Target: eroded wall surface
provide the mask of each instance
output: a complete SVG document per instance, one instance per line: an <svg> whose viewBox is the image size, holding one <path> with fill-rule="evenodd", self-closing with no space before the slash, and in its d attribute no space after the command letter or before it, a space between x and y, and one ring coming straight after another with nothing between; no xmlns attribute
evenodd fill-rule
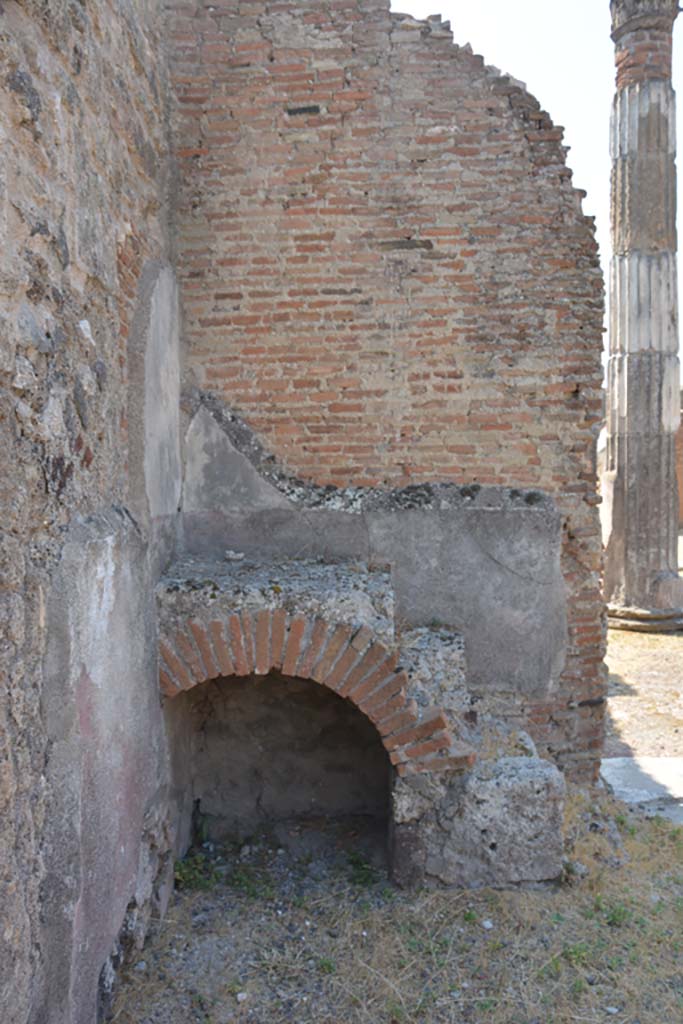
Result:
<svg viewBox="0 0 683 1024"><path fill-rule="evenodd" d="M679 429L676 439L676 471L678 491L679 507L679 526L683 527L683 424Z"/></svg>
<svg viewBox="0 0 683 1024"><path fill-rule="evenodd" d="M555 500L561 516L563 577L568 594L566 662L557 686L525 711L539 745L579 778L594 775L601 741L604 696L599 527L596 513L594 439L600 415L602 286L591 222L584 216L566 164L561 132L526 91L454 41L437 17L426 23L390 14L385 0L345 0L337 3L233 2L217 4L174 3L170 22L175 99L174 138L181 173L178 200L179 262L192 381L235 410L288 471L316 484L397 487L431 480L537 490Z"/></svg>
<svg viewBox="0 0 683 1024"><path fill-rule="evenodd" d="M11 2L0 4L0 325L1 442L0 499L3 510L0 577L1 642L0 737L0 1015L6 1023L93 1024L99 975L126 918L130 942L143 934L170 827L162 813L166 758L156 686L155 619L151 598L156 573L172 548L179 486L177 298L169 258L165 203L167 164L165 88L158 4L147 0ZM150 467L144 463L144 444L158 462Z"/></svg>

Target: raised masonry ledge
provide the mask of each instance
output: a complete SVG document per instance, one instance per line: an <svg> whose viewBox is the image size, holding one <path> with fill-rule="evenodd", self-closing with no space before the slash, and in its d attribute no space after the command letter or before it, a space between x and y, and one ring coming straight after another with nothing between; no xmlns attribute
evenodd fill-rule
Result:
<svg viewBox="0 0 683 1024"><path fill-rule="evenodd" d="M157 587L160 640L160 687L169 698L208 679L234 675L264 675L274 669L288 676L312 679L354 703L374 724L399 775L470 768L476 759L473 748L457 739L457 712L437 705L429 698L444 693L444 668L456 694L464 689L462 638L442 630L413 631L406 635L407 672L395 637L393 593L389 573L354 563L323 563L315 561L258 562L228 551L223 561L187 557L172 565ZM429 684L429 651L433 660L434 695ZM416 694L411 693L413 671Z"/></svg>

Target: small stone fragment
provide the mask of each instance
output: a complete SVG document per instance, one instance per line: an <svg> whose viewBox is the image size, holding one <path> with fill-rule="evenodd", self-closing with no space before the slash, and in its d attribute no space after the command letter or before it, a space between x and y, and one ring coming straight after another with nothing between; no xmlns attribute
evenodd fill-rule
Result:
<svg viewBox="0 0 683 1024"><path fill-rule="evenodd" d="M244 560L245 556L244 552L239 552L227 549L224 556L227 561L239 561Z"/></svg>

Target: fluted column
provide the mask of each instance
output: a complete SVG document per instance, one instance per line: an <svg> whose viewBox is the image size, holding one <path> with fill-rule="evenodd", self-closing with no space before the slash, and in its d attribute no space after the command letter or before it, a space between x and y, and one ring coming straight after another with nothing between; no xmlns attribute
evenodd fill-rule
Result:
<svg viewBox="0 0 683 1024"><path fill-rule="evenodd" d="M611 308L608 383L606 471L603 478L603 530L606 547L605 589L612 625L635 629L669 630L683 628L683 582L677 573L677 541L678 529L675 437L680 418L677 305L676 235L675 98L671 83L672 28L678 12L678 0L611 0L612 34L616 49L617 78L611 129L612 181L611 229L613 254L610 277Z"/></svg>

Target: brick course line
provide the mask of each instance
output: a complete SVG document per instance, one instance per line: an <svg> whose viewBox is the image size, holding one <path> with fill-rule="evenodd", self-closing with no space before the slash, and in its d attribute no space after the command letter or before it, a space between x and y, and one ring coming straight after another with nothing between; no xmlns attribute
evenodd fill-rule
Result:
<svg viewBox="0 0 683 1024"><path fill-rule="evenodd" d="M346 695L355 703L360 704L373 695L375 691L388 681L394 677L398 658L395 654L392 653L387 655L386 659L355 688Z"/></svg>
<svg viewBox="0 0 683 1024"><path fill-rule="evenodd" d="M449 732L444 731L436 734L428 739L410 746L403 746L392 752L400 755L401 760L421 760L428 755L432 754L448 752L452 742L452 738Z"/></svg>
<svg viewBox="0 0 683 1024"><path fill-rule="evenodd" d="M225 636L224 629L224 623L218 620L212 620L209 624L209 632L212 642L216 661L223 676L229 676L235 674L235 666L230 653L230 648Z"/></svg>
<svg viewBox="0 0 683 1024"><path fill-rule="evenodd" d="M200 679L204 677L205 671L199 653L188 635L181 630L178 630L175 635L175 649L177 653L189 670L193 679Z"/></svg>
<svg viewBox="0 0 683 1024"><path fill-rule="evenodd" d="M244 653L247 664L247 672L252 674L255 670L255 649L254 626L253 620L251 614L247 611L242 611L239 616L242 632Z"/></svg>
<svg viewBox="0 0 683 1024"><path fill-rule="evenodd" d="M220 669L214 657L206 626L202 623L195 620L189 620L188 625L193 637L198 650L208 679L215 678L221 675Z"/></svg>
<svg viewBox="0 0 683 1024"><path fill-rule="evenodd" d="M255 670L258 675L266 675L272 666L272 659L270 649L270 634L272 614L269 610L263 610L257 613L255 633Z"/></svg>
<svg viewBox="0 0 683 1024"><path fill-rule="evenodd" d="M159 678L160 686L164 695L171 697L176 695L177 692L179 692L179 688L173 679L169 672L165 671L163 667L159 667Z"/></svg>
<svg viewBox="0 0 683 1024"><path fill-rule="evenodd" d="M271 634L271 646L272 668L279 670L282 668L287 619L286 612L281 608L275 610L272 615Z"/></svg>
<svg viewBox="0 0 683 1024"><path fill-rule="evenodd" d="M349 696L357 690L369 674L375 670L379 664L389 658L389 653L383 645L375 642L371 644L359 662L352 670L339 688L340 695Z"/></svg>
<svg viewBox="0 0 683 1024"><path fill-rule="evenodd" d="M404 672L399 671L389 678L389 680L381 686L373 691L363 702L363 706L368 712L372 712L397 694L405 692L408 684L408 679Z"/></svg>
<svg viewBox="0 0 683 1024"><path fill-rule="evenodd" d="M303 678L308 678L311 674L313 666L320 655L328 633L328 628L326 622L320 618L316 618L313 625L310 639L307 646L302 650L298 665L296 674Z"/></svg>
<svg viewBox="0 0 683 1024"><path fill-rule="evenodd" d="M420 721L408 728L399 730L389 737L386 744L388 750L399 746L403 746L430 737L438 730L447 729L448 723L442 711L436 710Z"/></svg>
<svg viewBox="0 0 683 1024"><path fill-rule="evenodd" d="M291 620L287 634L285 652L283 658L282 671L284 675L291 676L295 675L297 663L300 653L301 647L308 622L307 619L301 616L297 616Z"/></svg>
<svg viewBox="0 0 683 1024"><path fill-rule="evenodd" d="M241 620L238 614L234 613L229 616L228 625L232 658L236 675L249 675L249 664L245 654Z"/></svg>
<svg viewBox="0 0 683 1024"><path fill-rule="evenodd" d="M328 640L322 653L311 673L311 678L317 682L323 683L342 652L350 641L353 631L350 627L338 625Z"/></svg>
<svg viewBox="0 0 683 1024"><path fill-rule="evenodd" d="M177 682L180 689L187 689L194 685L194 681L186 668L182 662L178 657L168 641L161 639L159 647L160 653L164 660L173 679Z"/></svg>
<svg viewBox="0 0 683 1024"><path fill-rule="evenodd" d="M404 693L402 690L385 700L384 702L375 708L370 710L364 705L357 705L378 728L398 711L404 709L408 703Z"/></svg>
<svg viewBox="0 0 683 1024"><path fill-rule="evenodd" d="M328 674L323 681L326 686L337 692L343 681L354 666L358 663L360 656L358 652L351 643L343 651Z"/></svg>

